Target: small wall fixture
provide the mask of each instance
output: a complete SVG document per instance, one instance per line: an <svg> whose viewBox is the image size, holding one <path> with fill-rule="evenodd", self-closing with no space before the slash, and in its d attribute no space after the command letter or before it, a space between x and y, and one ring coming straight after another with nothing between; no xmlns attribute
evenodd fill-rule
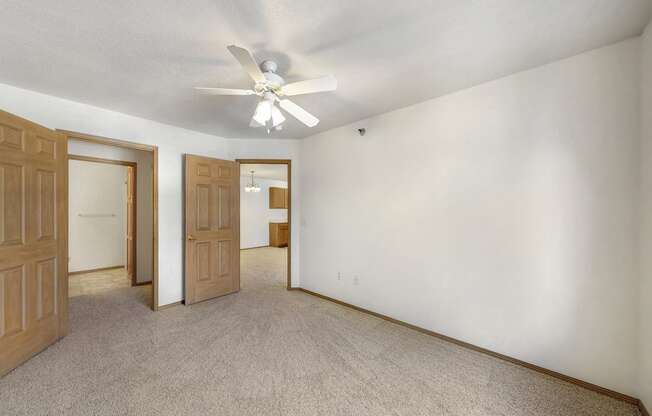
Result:
<svg viewBox="0 0 652 416"><path fill-rule="evenodd" d="M261 188L254 182L254 172L252 169L251 174L251 180L250 184L246 185L244 189L246 193L247 192L260 192Z"/></svg>

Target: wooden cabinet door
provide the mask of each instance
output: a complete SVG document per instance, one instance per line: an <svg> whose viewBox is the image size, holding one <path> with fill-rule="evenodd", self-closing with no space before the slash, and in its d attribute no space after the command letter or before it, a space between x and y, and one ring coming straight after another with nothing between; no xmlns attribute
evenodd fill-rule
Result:
<svg viewBox="0 0 652 416"><path fill-rule="evenodd" d="M273 187L269 187L269 209L282 209L287 208L287 189L283 188Z"/></svg>
<svg viewBox="0 0 652 416"><path fill-rule="evenodd" d="M278 190L279 188L274 187L270 187L269 190L269 207L270 209L274 209L279 208L278 194Z"/></svg>
<svg viewBox="0 0 652 416"><path fill-rule="evenodd" d="M279 224L278 227L278 231L279 235L278 239L280 244L279 246L282 247L286 247L288 244L289 235L288 224L286 223L284 224Z"/></svg>
<svg viewBox="0 0 652 416"><path fill-rule="evenodd" d="M288 223L269 223L270 242L269 246L276 247L284 247L288 245L289 233Z"/></svg>
<svg viewBox="0 0 652 416"><path fill-rule="evenodd" d="M278 240L278 228L277 224L273 223L269 223L269 245L272 247L277 247L279 243Z"/></svg>
<svg viewBox="0 0 652 416"><path fill-rule="evenodd" d="M185 303L189 304L239 291L240 287L240 225L239 221L240 205L239 178L239 164L235 162L190 155L185 155L185 227L186 231L185 252Z"/></svg>
<svg viewBox="0 0 652 416"><path fill-rule="evenodd" d="M0 377L67 334L68 329L67 248L67 141L65 136L0 110Z"/></svg>

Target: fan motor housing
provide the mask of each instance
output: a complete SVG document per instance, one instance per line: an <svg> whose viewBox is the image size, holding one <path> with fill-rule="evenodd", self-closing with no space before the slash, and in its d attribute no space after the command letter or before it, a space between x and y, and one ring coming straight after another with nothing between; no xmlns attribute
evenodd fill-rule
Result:
<svg viewBox="0 0 652 416"><path fill-rule="evenodd" d="M276 62L269 60L264 60L260 65L260 69L264 72L276 72L278 68L278 66Z"/></svg>
<svg viewBox="0 0 652 416"><path fill-rule="evenodd" d="M275 73L271 72L262 72L265 77L267 81L267 85L272 88L277 88L281 86L285 83L283 78Z"/></svg>
<svg viewBox="0 0 652 416"><path fill-rule="evenodd" d="M276 73L278 66L276 62L269 60L265 60L260 64L260 68L263 74L267 81L267 86L273 89L279 88L285 83L284 79Z"/></svg>

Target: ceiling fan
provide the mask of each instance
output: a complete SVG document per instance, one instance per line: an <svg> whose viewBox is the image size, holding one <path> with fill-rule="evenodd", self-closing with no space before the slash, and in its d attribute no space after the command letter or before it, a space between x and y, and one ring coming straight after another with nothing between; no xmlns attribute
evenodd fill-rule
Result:
<svg viewBox="0 0 652 416"><path fill-rule="evenodd" d="M261 98L250 123L250 127L266 127L268 134L272 129L281 130L285 117L276 105L309 127L315 127L320 120L287 98L290 96L335 90L337 86L337 81L334 76L330 75L315 79L302 81L286 84L283 78L276 73L278 66L275 61L265 60L259 66L249 51L239 46L232 45L227 48L238 61L255 83L253 89L239 89L204 87L194 87L201 93L211 95L256 95Z"/></svg>

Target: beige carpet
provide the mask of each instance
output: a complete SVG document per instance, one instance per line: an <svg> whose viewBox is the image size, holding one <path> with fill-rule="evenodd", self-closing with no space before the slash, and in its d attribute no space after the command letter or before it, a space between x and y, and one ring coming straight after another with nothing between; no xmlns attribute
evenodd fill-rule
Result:
<svg viewBox="0 0 652 416"><path fill-rule="evenodd" d="M71 298L71 335L0 380L0 415L456 415L638 415L634 407L560 381L296 291L285 292L285 249L268 248L242 251L242 292L191 306L178 306L154 314L141 302L147 288L129 288Z"/></svg>

